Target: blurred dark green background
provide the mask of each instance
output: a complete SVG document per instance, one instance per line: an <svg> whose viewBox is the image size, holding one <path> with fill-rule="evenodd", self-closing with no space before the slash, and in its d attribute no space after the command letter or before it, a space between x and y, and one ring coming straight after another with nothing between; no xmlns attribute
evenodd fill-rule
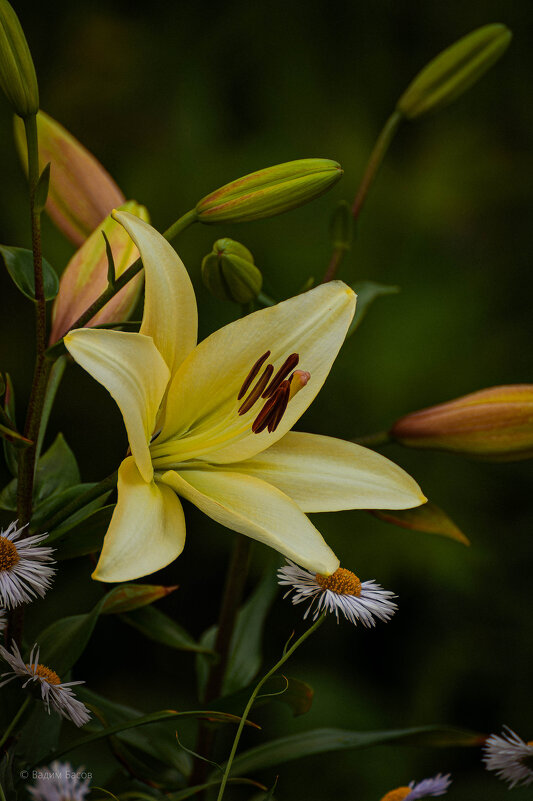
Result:
<svg viewBox="0 0 533 801"><path fill-rule="evenodd" d="M416 71L441 49L482 23L505 22L515 32L510 51L473 90L449 108L401 129L362 216L358 238L342 269L346 280L370 279L401 285L401 295L380 299L342 352L324 389L298 428L347 438L384 428L403 413L491 385L531 381L531 240L532 122L531 3L524 2L343 2L339 1L200 4L196 2L97 2L44 4L20 0L15 5L27 34L39 74L43 109L64 124L102 161L128 196L148 205L154 225L162 231L206 193L240 175L280 161L316 156L338 159L346 175L333 191L311 205L281 217L242 226L193 227L176 245L198 288L202 335L232 319L239 309L211 300L199 282L199 262L217 237L228 235L249 246L265 276L265 288L278 298L296 293L308 277L322 275L329 257L328 219L337 199L351 200L374 140L396 100ZM256 715L265 730L247 735L250 747L269 737L319 726L372 729L441 722L492 732L506 722L527 739L533 737L531 593L531 462L489 465L450 456L391 448L383 452L412 472L432 500L443 506L473 541L470 549L437 537L398 530L359 512L317 516L315 521L346 566L399 592L401 609L391 624L370 632L331 622L294 658L289 671L315 687L315 704L307 716L293 721L283 706ZM279 801L375 800L393 787L443 770L457 776L449 799L507 799L507 787L481 769L479 751L431 750L398 747L326 755L284 765L260 777L269 781L279 772ZM147 643L115 619L105 618L75 673L102 693L145 709L193 706L193 658ZM50 431L62 430L79 458L84 480L98 480L115 468L127 444L120 416L106 392L73 367L63 383ZM189 507L187 551L160 579L182 585L162 606L197 636L214 621L232 536ZM21 401L28 397L30 374L32 310L4 275L0 277L0 368L11 372ZM10 109L0 100L1 175L0 242L29 246L25 186L12 143ZM79 597L80 586L89 584L90 562L82 560L61 575L51 596L63 614L89 608ZM300 614L279 600L270 618L265 649L267 662L275 659ZM117 791L125 780L112 776L102 751L72 756L94 770L96 783ZM61 271L73 250L46 221L43 240L46 258ZM253 578L258 576L267 551L256 545ZM530 798L530 790L514 790L513 799ZM192 732L183 741L194 747Z"/></svg>

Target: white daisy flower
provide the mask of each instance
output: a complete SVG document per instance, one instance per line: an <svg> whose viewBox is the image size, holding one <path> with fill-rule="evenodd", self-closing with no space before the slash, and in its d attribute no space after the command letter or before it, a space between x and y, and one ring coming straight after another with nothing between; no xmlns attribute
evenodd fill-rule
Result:
<svg viewBox="0 0 533 801"><path fill-rule="evenodd" d="M55 760L48 768L43 767L33 772L37 780L35 784L27 788L34 801L84 801L85 797L90 791L90 783L91 775L84 772L83 765L75 771L69 762L63 763Z"/></svg>
<svg viewBox="0 0 533 801"><path fill-rule="evenodd" d="M0 688L17 677L26 679L22 686L25 687L29 684L35 687L40 685L40 697L47 707L49 713L51 708L63 717L70 720L77 726L83 726L90 718L90 714L84 704L76 698L70 687L76 685L83 684L83 681L77 681L62 683L59 676L50 668L39 663L39 649L35 644L30 655L29 663L27 665L23 660L17 645L13 642L12 653L0 645L0 654L8 663L12 670L1 674Z"/></svg>
<svg viewBox="0 0 533 801"><path fill-rule="evenodd" d="M451 783L451 778L450 774L445 775L439 774L432 778L425 779L417 783L413 781L407 786L397 788L387 793L380 801L417 801L420 799L444 795L447 791Z"/></svg>
<svg viewBox="0 0 533 801"><path fill-rule="evenodd" d="M322 612L334 613L339 621L339 611L355 626L359 620L365 627L375 626L375 616L386 623L396 611L397 606L391 599L396 597L392 592L385 590L373 580L362 582L353 572L340 567L332 574L328 576L313 573L288 560L288 564L278 570L278 583L290 587L284 597L294 593L292 604L310 602L303 618L306 619L313 609L313 620L317 619Z"/></svg>
<svg viewBox="0 0 533 801"><path fill-rule="evenodd" d="M48 534L34 535L20 539L25 527L18 529L16 521L11 523L7 530L0 532L0 603L5 607L12 608L22 603L30 601L37 595L43 597L50 586L51 579L55 571L50 565L54 561L52 557L53 549L36 545L46 538Z"/></svg>
<svg viewBox="0 0 533 801"><path fill-rule="evenodd" d="M505 725L501 736L494 734L488 737L484 745L484 753L483 760L487 769L495 772L498 777L509 782L511 788L520 785L530 785L533 781L533 741L525 742L512 730Z"/></svg>

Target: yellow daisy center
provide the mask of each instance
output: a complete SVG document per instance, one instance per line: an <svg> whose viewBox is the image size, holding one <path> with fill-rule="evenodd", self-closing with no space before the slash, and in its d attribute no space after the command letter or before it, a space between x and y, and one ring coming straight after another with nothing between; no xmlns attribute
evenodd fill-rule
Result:
<svg viewBox="0 0 533 801"><path fill-rule="evenodd" d="M403 801L409 794L411 792L411 788L407 787L399 787L387 793L380 801Z"/></svg>
<svg viewBox="0 0 533 801"><path fill-rule="evenodd" d="M316 580L320 587L340 595L352 595L358 597L361 593L361 581L354 573L346 569L339 567L334 573L328 576L316 574ZM387 799L387 801L396 801L393 799Z"/></svg>
<svg viewBox="0 0 533 801"><path fill-rule="evenodd" d="M14 543L5 537L0 536L0 571L6 571L11 569L20 561L20 557Z"/></svg>
<svg viewBox="0 0 533 801"><path fill-rule="evenodd" d="M46 666L39 663L33 670L30 665L26 666L33 674L44 680L51 685L57 685L61 684L61 680L57 673L52 670Z"/></svg>

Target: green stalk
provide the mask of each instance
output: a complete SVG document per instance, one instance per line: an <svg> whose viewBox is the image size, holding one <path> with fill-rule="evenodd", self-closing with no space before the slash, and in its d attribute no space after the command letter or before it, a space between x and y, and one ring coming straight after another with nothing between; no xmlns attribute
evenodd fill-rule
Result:
<svg viewBox="0 0 533 801"><path fill-rule="evenodd" d="M234 740L230 755L227 762L217 798L217 801L222 801L225 789L236 753L242 732L248 716L259 692L267 680L278 671L281 666L288 660L297 649L323 622L326 614L322 614L312 625L290 648L286 650L281 658L268 672L260 681L255 688L243 712Z"/></svg>
<svg viewBox="0 0 533 801"><path fill-rule="evenodd" d="M351 213L355 223L357 221L370 189L378 173L385 156L403 118L400 112L394 111L387 120L375 144L369 159L361 182L351 208ZM329 282L335 277L345 252L345 248L337 248L333 252L330 262L321 283Z"/></svg>
<svg viewBox="0 0 533 801"><path fill-rule="evenodd" d="M18 722L24 713L31 700L31 696L28 695L22 704L9 725L0 739L0 749L8 738L16 726Z"/></svg>
<svg viewBox="0 0 533 801"><path fill-rule="evenodd" d="M71 326L69 330L84 327L106 304L113 297L136 275L140 272L143 266L140 257L111 285L109 285L104 291L91 305ZM173 239L184 230L197 221L197 217L195 209L188 212L181 217L164 232L163 236L169 241Z"/></svg>

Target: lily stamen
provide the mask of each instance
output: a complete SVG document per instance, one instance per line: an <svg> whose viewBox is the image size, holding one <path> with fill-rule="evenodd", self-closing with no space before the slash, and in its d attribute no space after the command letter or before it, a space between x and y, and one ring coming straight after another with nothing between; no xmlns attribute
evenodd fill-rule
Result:
<svg viewBox="0 0 533 801"><path fill-rule="evenodd" d="M261 356L255 363L252 367L243 384L239 392L237 399L239 400L245 395L253 380L266 360L270 355L271 351L269 350Z"/></svg>
<svg viewBox="0 0 533 801"><path fill-rule="evenodd" d="M268 427L269 433L275 430L279 424L286 410L289 401L290 393L290 380L284 380L272 396L268 399L252 424L252 431L257 434L260 433Z"/></svg>
<svg viewBox="0 0 533 801"><path fill-rule="evenodd" d="M299 361L299 354L297 353L290 354L274 376L262 395L264 399L271 397L282 382L294 369Z"/></svg>
<svg viewBox="0 0 533 801"><path fill-rule="evenodd" d="M263 373L239 409L237 414L242 415L249 411L260 397L265 387L269 381L274 369L272 365L268 364Z"/></svg>

